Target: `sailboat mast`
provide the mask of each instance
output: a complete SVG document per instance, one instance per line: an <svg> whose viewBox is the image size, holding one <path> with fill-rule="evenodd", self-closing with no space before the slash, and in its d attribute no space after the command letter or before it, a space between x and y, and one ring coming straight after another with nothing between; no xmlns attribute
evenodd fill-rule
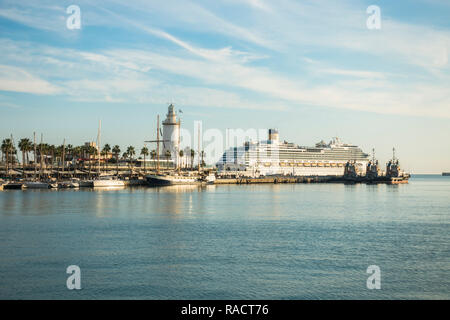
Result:
<svg viewBox="0 0 450 320"><path fill-rule="evenodd" d="M178 141L177 150L177 154L175 158L175 159L178 159L177 163L178 171L179 173L181 169L181 162L182 160L180 156L180 149L181 135L180 131L181 133L180 127L181 129L181 117L179 117L178 126Z"/></svg>
<svg viewBox="0 0 450 320"><path fill-rule="evenodd" d="M62 175L64 175L65 163L65 137L63 141L62 157Z"/></svg>
<svg viewBox="0 0 450 320"><path fill-rule="evenodd" d="M200 149L201 149L200 146L200 124L198 127L198 172L200 175L201 168L200 170L201 164L201 160L200 156L201 158Z"/></svg>
<svg viewBox="0 0 450 320"><path fill-rule="evenodd" d="M43 160L42 155L43 155L42 153L43 149L42 151L43 139L43 133L41 133L40 151L40 165L39 180L41 180L42 173L43 167Z"/></svg>
<svg viewBox="0 0 450 320"><path fill-rule="evenodd" d="M159 153L160 155L159 146L160 139L159 130L159 115L157 115L157 173L159 173L159 168L160 170L159 163Z"/></svg>
<svg viewBox="0 0 450 320"><path fill-rule="evenodd" d="M36 142L36 134L37 133L33 132L33 136L34 152L34 175L33 179L35 182L37 173L36 170L37 172L37 152L36 147L37 149Z"/></svg>
<svg viewBox="0 0 450 320"><path fill-rule="evenodd" d="M97 171L99 177L100 175L100 156L101 140L100 142L101 136L101 120L99 120L98 132L97 139L97 155L98 159L97 164L98 166Z"/></svg>

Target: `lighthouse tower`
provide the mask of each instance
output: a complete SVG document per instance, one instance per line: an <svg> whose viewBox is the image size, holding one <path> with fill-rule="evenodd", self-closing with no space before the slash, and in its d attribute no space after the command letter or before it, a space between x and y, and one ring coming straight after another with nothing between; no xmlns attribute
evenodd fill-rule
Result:
<svg viewBox="0 0 450 320"><path fill-rule="evenodd" d="M164 159L168 150L170 152L171 158L174 162L174 165L177 166L179 154L180 132L180 121L177 117L173 104L169 104L168 111L166 118L163 122L163 138L164 142L163 145L163 150L161 155Z"/></svg>

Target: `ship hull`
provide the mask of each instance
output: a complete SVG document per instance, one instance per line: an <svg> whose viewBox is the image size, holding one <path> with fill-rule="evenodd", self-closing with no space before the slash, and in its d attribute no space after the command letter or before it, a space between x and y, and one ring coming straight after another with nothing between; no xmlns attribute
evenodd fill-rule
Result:
<svg viewBox="0 0 450 320"><path fill-rule="evenodd" d="M124 187L125 185L123 181L119 180L94 180L93 183L93 187L96 188L117 188Z"/></svg>
<svg viewBox="0 0 450 320"><path fill-rule="evenodd" d="M21 183L5 183L7 184L3 184L3 190L19 190L23 188L23 184Z"/></svg>
<svg viewBox="0 0 450 320"><path fill-rule="evenodd" d="M195 177L184 177L168 176L150 175L146 177L146 178L148 185L153 186L160 186L181 185L191 185L200 184L201 182Z"/></svg>
<svg viewBox="0 0 450 320"><path fill-rule="evenodd" d="M42 182L27 182L25 183L24 183L23 187L27 189L50 189L51 187L52 186L48 183Z"/></svg>
<svg viewBox="0 0 450 320"><path fill-rule="evenodd" d="M79 187L93 187L93 181L91 180L83 180L79 181Z"/></svg>
<svg viewBox="0 0 450 320"><path fill-rule="evenodd" d="M79 188L80 186L78 182L64 181L66 182L62 182L58 184L58 187L61 188Z"/></svg>

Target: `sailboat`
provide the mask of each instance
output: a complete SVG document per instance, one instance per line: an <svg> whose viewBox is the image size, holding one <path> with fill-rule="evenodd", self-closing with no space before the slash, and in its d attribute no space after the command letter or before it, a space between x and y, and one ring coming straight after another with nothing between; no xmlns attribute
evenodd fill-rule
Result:
<svg viewBox="0 0 450 320"><path fill-rule="evenodd" d="M199 149L198 153L199 157L199 165L198 172L190 172L186 174L181 174L180 172L164 173L160 173L159 166L159 142L171 142L167 140L160 140L160 135L159 114L157 117L157 140L147 141L146 142L157 142L157 167L156 174L150 174L146 176L146 180L149 186L155 186L185 185L208 184L212 184L215 180L215 175L212 174L206 175L201 172L200 145L200 134L199 137Z"/></svg>
<svg viewBox="0 0 450 320"><path fill-rule="evenodd" d="M97 149L97 155L98 161L97 166L98 164L97 171L98 177L92 181L92 186L95 188L107 188L124 187L125 185L124 181L121 180L117 177L109 175L102 176L100 170L101 165L100 164L100 160L101 152L100 154L101 142L101 121L99 121L99 126L98 130L97 143L98 144Z"/></svg>
<svg viewBox="0 0 450 320"><path fill-rule="evenodd" d="M36 175L36 166L35 164L35 169L34 180L32 181L24 181L21 187L23 189L49 189L53 188L56 189L58 188L58 184L50 180L41 180L41 178L43 174L43 153L42 149L43 139L43 134L41 134L40 160L39 179L40 180L37 180ZM35 160L36 158L36 143L34 143L34 144ZM35 133L34 135L34 142L35 140Z"/></svg>
<svg viewBox="0 0 450 320"><path fill-rule="evenodd" d="M99 187L103 188L118 187L124 187L125 185L124 181L116 178L118 177L110 176L102 176L97 179L93 180L93 187L95 188L99 188Z"/></svg>

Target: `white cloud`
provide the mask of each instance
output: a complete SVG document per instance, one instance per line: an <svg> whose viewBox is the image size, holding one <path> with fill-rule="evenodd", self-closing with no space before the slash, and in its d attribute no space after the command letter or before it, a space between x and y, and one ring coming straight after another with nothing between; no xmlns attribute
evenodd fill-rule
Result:
<svg viewBox="0 0 450 320"><path fill-rule="evenodd" d="M48 93L55 93L59 90L72 99L98 101L153 101L163 99L157 90L170 88L188 100L193 97L206 103L200 92L215 97L207 102L219 107L228 106L253 108L262 101L267 100L263 107L276 109L302 105L340 108L381 113L391 113L450 117L448 89L449 79L448 74L449 32L426 26L413 26L384 17L382 30L375 32L365 29L366 12L361 8L329 1L299 2L280 0L280 4L269 8L265 2L249 0L246 5L258 9L247 15L249 21L233 22L225 19L196 3L171 1L158 5L142 1L132 3L117 1L107 8L96 7L98 11L87 15L87 25L105 22L118 27L131 28L147 33L150 37L166 40L168 45L148 46L148 50L104 48L87 52L4 40L0 42L5 49L0 60L5 65L25 65L27 72L18 74L22 81L22 87L4 78L2 88L37 92L39 88ZM269 48L278 48L276 53L249 46L244 50L225 45L214 48L199 45L196 37L187 40L154 25L162 21L169 28L177 30L186 25L198 31L201 26L207 32L225 35ZM360 56L365 61L360 68L351 67L351 61L346 61L347 66L341 66L329 51L334 49ZM401 67L393 73L385 69L380 60L373 67L370 60L376 56L396 63ZM277 64L285 59L291 61L292 70L278 71ZM156 21L142 19L153 10L154 16L162 12L163 18ZM217 7L241 5L233 1L218 2ZM269 62L263 66L254 61L263 57ZM322 55L322 61L315 60L314 51ZM301 57L309 50L314 59ZM135 19L128 18L130 11L137 14ZM168 50L169 44L175 44L178 48ZM180 11L189 12L189 15L180 15ZM140 8L144 15L134 12ZM95 16L105 15L97 21ZM197 93L189 95L187 89Z"/></svg>
<svg viewBox="0 0 450 320"><path fill-rule="evenodd" d="M21 92L37 94L54 94L59 92L60 89L46 81L34 76L25 70L17 67L10 66L4 65L0 65L0 90L5 91Z"/></svg>

